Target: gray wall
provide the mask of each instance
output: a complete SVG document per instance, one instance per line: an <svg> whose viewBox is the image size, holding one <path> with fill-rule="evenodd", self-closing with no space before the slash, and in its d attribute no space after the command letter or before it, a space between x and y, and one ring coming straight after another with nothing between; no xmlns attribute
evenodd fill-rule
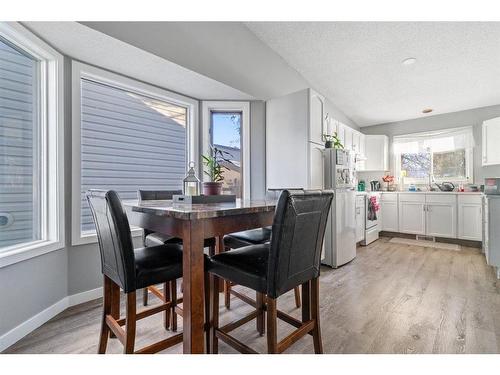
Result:
<svg viewBox="0 0 500 375"><path fill-rule="evenodd" d="M5 267L0 269L0 316L0 336L69 295L85 292L99 287L103 284L100 269L100 258L97 244L71 246L71 138L71 58L66 56L64 60L65 158L65 222L66 248ZM251 126L251 195L256 199L264 197L265 191L265 101L252 101L250 106ZM266 65L266 59L271 59L270 65L275 67L273 71L261 71L260 84L267 86L257 90L270 90L267 95L283 95L309 86L301 77L297 78L295 71L291 72L289 67L285 67L283 61L279 61L266 50L259 54L259 64ZM357 127L342 112L327 100L327 111L334 117L353 127ZM246 82L249 77L240 77L240 83ZM203 54L197 53L195 59L202 58ZM136 237L135 241L137 246L140 239ZM246 30L239 31L246 36ZM212 67L218 66L216 61ZM230 100L233 98L220 98Z"/></svg>
<svg viewBox="0 0 500 375"><path fill-rule="evenodd" d="M362 128L361 131L366 134L384 134L389 136L392 144L392 137L396 135L408 134L420 132L467 126L473 126L473 131L475 143L474 153L473 151L474 165L473 171L475 184L482 184L485 177L500 177L500 166L481 167L482 155L482 146L481 125L484 120L500 116L500 105L492 106L450 113L403 121L376 125Z"/></svg>

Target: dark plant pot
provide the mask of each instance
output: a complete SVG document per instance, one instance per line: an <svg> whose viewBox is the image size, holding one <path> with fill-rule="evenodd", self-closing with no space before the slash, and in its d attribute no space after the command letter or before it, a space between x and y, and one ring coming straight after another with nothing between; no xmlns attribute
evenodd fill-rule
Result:
<svg viewBox="0 0 500 375"><path fill-rule="evenodd" d="M326 141L325 144L325 148L330 149L328 148L332 148L333 144L333 142L331 141Z"/></svg>
<svg viewBox="0 0 500 375"><path fill-rule="evenodd" d="M203 182L202 186L203 188L203 195L221 195L222 193L222 182Z"/></svg>

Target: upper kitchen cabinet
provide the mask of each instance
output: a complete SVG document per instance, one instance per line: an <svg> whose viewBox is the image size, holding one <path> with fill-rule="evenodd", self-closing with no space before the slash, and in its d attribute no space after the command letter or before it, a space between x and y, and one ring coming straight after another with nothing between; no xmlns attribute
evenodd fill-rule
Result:
<svg viewBox="0 0 500 375"><path fill-rule="evenodd" d="M387 136L383 135L365 135L365 160L364 171L385 171L389 170L389 140Z"/></svg>
<svg viewBox="0 0 500 375"><path fill-rule="evenodd" d="M498 146L498 141L500 138L500 117L499 117L484 121L482 125L482 165L485 166L492 165L496 165L500 164L500 149Z"/></svg>
<svg viewBox="0 0 500 375"><path fill-rule="evenodd" d="M310 89L305 89L288 95L271 99L266 102L266 189L299 188L323 188L323 155L324 143L322 139L322 134L327 132L324 128L324 120L325 114L323 97Z"/></svg>
<svg viewBox="0 0 500 375"><path fill-rule="evenodd" d="M309 127L309 141L319 144L324 144L323 138L322 136L327 132L324 128L325 124L325 98L312 90L309 90L310 93L309 98L309 114L310 118Z"/></svg>

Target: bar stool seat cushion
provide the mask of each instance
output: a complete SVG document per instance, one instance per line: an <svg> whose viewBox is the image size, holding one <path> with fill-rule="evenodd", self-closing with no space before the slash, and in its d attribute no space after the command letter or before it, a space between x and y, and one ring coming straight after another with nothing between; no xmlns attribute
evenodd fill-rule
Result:
<svg viewBox="0 0 500 375"><path fill-rule="evenodd" d="M164 245L134 249L136 276L136 288L138 289L157 284L162 283L168 280L174 280L182 277L182 246L177 244Z"/></svg>
<svg viewBox="0 0 500 375"><path fill-rule="evenodd" d="M272 227L266 227L262 228L258 228L239 232L232 233L224 237L224 245L230 248L235 249L252 244L263 244L270 241L272 231Z"/></svg>
<svg viewBox="0 0 500 375"><path fill-rule="evenodd" d="M207 267L210 272L222 278L233 281L238 284L252 289L262 293L267 293L267 281L269 250L269 244L261 244L257 245L252 245L214 255L210 259L207 263Z"/></svg>

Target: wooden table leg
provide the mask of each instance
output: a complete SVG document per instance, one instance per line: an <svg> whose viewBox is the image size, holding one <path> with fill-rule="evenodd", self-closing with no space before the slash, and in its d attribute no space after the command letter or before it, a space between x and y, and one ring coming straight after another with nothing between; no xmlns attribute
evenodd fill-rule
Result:
<svg viewBox="0 0 500 375"><path fill-rule="evenodd" d="M192 221L185 221L183 225L183 310L183 353L204 354L204 260L203 247L204 239L202 222L194 220Z"/></svg>

